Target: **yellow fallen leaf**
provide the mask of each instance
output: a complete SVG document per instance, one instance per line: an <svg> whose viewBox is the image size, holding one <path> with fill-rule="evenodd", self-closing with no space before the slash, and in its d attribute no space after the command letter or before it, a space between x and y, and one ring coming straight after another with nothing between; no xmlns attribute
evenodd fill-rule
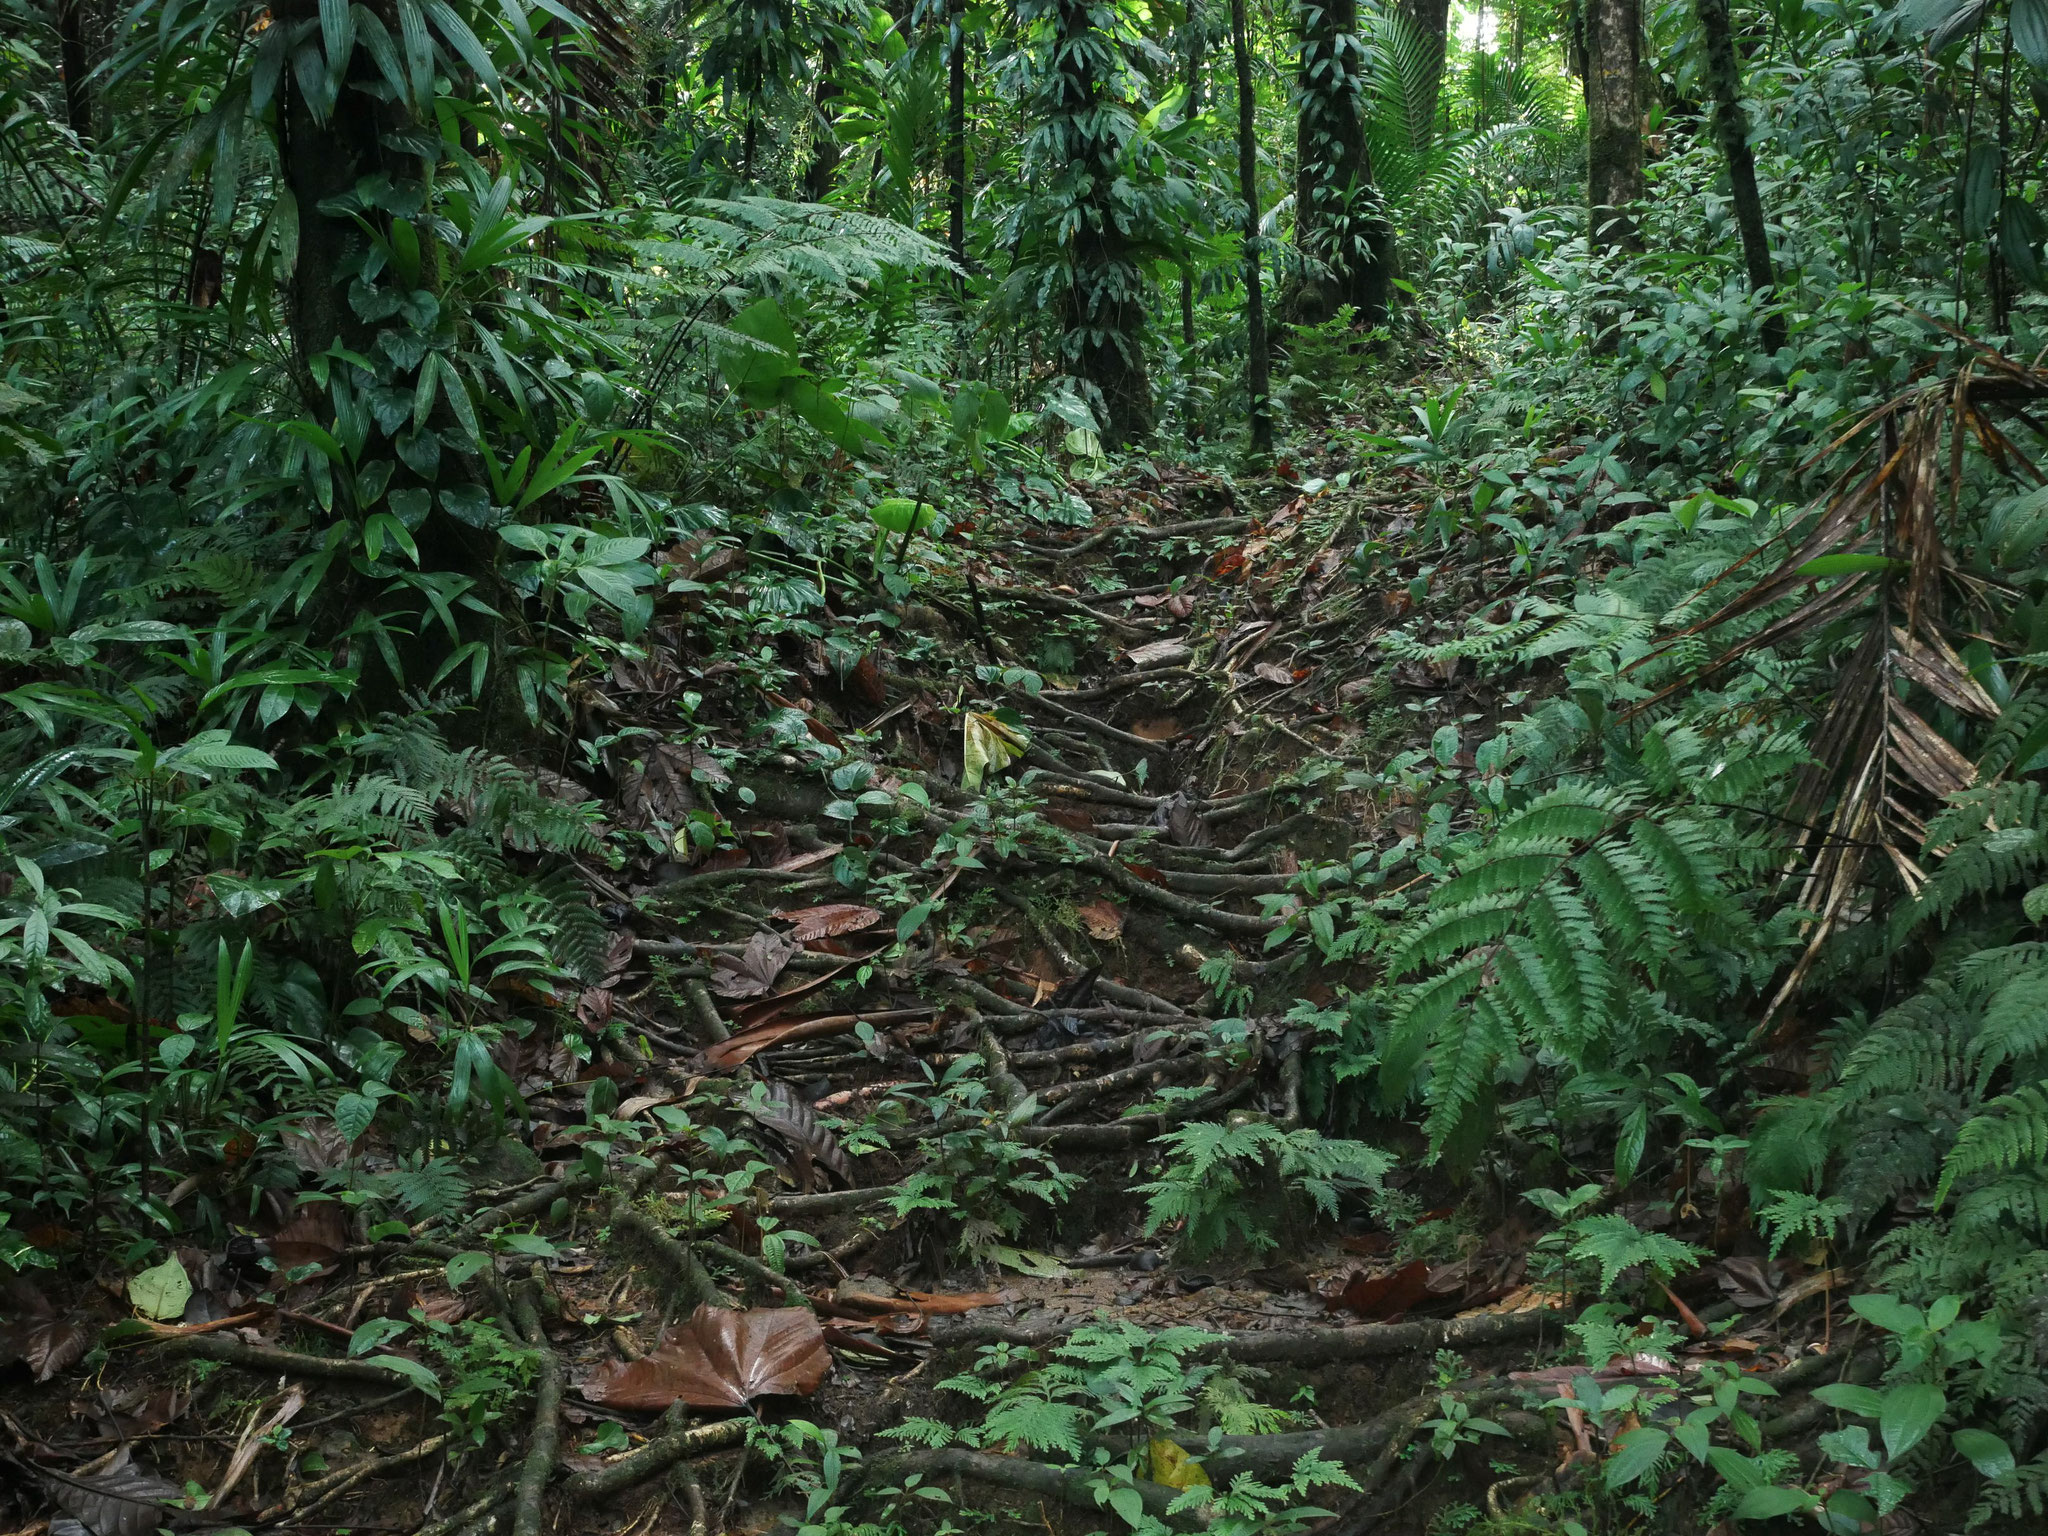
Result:
<svg viewBox="0 0 2048 1536"><path fill-rule="evenodd" d="M1201 1465L1176 1443L1163 1437L1155 1437L1149 1443L1151 1480L1163 1486L1178 1489L1213 1486L1210 1478Z"/></svg>

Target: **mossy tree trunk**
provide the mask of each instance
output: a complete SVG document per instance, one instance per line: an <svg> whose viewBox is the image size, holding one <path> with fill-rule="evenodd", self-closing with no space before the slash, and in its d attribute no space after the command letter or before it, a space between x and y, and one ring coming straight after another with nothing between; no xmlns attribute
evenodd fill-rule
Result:
<svg viewBox="0 0 2048 1536"><path fill-rule="evenodd" d="M1639 91L1641 22L1638 0L1586 0L1584 12L1585 62L1584 86L1588 125L1588 244L1591 252L1641 249L1632 209L1643 193L1643 161Z"/></svg>
<svg viewBox="0 0 2048 1536"><path fill-rule="evenodd" d="M1364 132L1361 101L1366 52L1357 31L1357 0L1306 0L1296 8L1300 35L1297 113L1296 240L1312 269L1290 297L1287 308L1295 321L1313 324L1329 320L1343 305L1352 305L1366 325L1383 324L1390 313L1394 259L1393 232L1380 207Z"/></svg>
<svg viewBox="0 0 2048 1536"><path fill-rule="evenodd" d="M1244 205L1243 259L1247 296L1247 371L1250 449L1257 456L1271 452L1273 432L1270 397L1270 352L1265 320L1259 241L1260 205L1257 171L1256 98L1245 0L1231 0L1232 35L1238 103L1239 186Z"/></svg>

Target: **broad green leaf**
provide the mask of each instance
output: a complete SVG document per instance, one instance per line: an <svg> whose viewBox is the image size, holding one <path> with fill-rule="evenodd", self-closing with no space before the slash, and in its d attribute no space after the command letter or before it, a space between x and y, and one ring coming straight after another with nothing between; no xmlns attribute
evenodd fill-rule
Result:
<svg viewBox="0 0 2048 1536"><path fill-rule="evenodd" d="M934 903L924 902L913 906L900 916L896 926L896 935L899 942L906 941L921 928L934 909Z"/></svg>
<svg viewBox="0 0 2048 1536"><path fill-rule="evenodd" d="M192 1282L178 1259L174 1254L155 1267L142 1271L130 1279L127 1290L132 1304L145 1316L159 1321L174 1320L182 1317L193 1293Z"/></svg>
<svg viewBox="0 0 2048 1536"><path fill-rule="evenodd" d="M1614 1452L1605 1463L1604 1474L1606 1485L1610 1488L1624 1487L1652 1473L1668 1448L1671 1437L1666 1431L1642 1424L1624 1433L1615 1442Z"/></svg>
<svg viewBox="0 0 2048 1536"><path fill-rule="evenodd" d="M1849 1304L1852 1310L1866 1321L1887 1332L1900 1333L1925 1326L1925 1315L1918 1309L1904 1303L1889 1295L1880 1293L1868 1293L1850 1297Z"/></svg>
<svg viewBox="0 0 2048 1536"><path fill-rule="evenodd" d="M1871 1388L1850 1383L1829 1383L1815 1389L1812 1395L1825 1405L1844 1412L1871 1419L1877 1418L1882 1410L1883 1394Z"/></svg>
<svg viewBox="0 0 2048 1536"><path fill-rule="evenodd" d="M386 1317L379 1317L366 1322L354 1331L347 1346L347 1354L352 1357L365 1355L408 1330L412 1326L408 1320Z"/></svg>
<svg viewBox="0 0 2048 1536"><path fill-rule="evenodd" d="M1744 1493L1734 1509L1735 1517L1740 1520L1780 1518L1813 1507L1818 1501L1815 1495L1798 1489L1769 1485L1752 1488Z"/></svg>
<svg viewBox="0 0 2048 1536"><path fill-rule="evenodd" d="M1879 1419L1880 1433L1889 1459L1895 1461L1920 1443L1939 1421L1947 1405L1943 1389L1929 1382L1896 1387L1886 1391Z"/></svg>
<svg viewBox="0 0 2048 1536"><path fill-rule="evenodd" d="M2048 0L2013 0L2010 13L2011 36L2015 47L2039 75L2048 80Z"/></svg>
<svg viewBox="0 0 2048 1536"><path fill-rule="evenodd" d="M492 1255L484 1251L468 1250L455 1255L446 1262L445 1277L451 1290L459 1290L492 1262Z"/></svg>
<svg viewBox="0 0 2048 1536"><path fill-rule="evenodd" d="M878 528L891 535L901 536L907 532L920 532L931 526L937 515L936 507L926 501L901 497L882 499L869 509L869 516Z"/></svg>
<svg viewBox="0 0 2048 1536"><path fill-rule="evenodd" d="M372 1363L385 1367L404 1377L427 1396L436 1401L441 1401L442 1391L439 1379L431 1369L421 1362L398 1355L377 1355L370 1358Z"/></svg>
<svg viewBox="0 0 2048 1536"><path fill-rule="evenodd" d="M1969 1460L1980 1475L1992 1479L2003 1477L2016 1470L2016 1457L2002 1437L1975 1427L1955 1430L1950 1439L1955 1450Z"/></svg>

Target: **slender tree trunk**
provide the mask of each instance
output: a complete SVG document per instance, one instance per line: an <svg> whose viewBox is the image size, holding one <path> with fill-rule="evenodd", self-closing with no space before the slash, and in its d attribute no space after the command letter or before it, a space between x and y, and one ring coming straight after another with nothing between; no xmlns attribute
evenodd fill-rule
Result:
<svg viewBox="0 0 2048 1536"><path fill-rule="evenodd" d="M949 202L949 244L954 261L961 267L963 282L967 260L967 208L968 196L966 154L967 137L965 0L951 0L948 13L948 111L945 162Z"/></svg>
<svg viewBox="0 0 2048 1536"><path fill-rule="evenodd" d="M809 202L822 203L830 193L843 151L836 134L832 108L844 92L838 75L844 60L836 43L826 43L821 55L818 83L813 94L813 110L815 121L815 142L804 176L804 197Z"/></svg>
<svg viewBox="0 0 2048 1536"><path fill-rule="evenodd" d="M87 0L58 0L56 12L67 124L81 141L90 141L93 132L91 95L86 85L92 67L91 50L87 34Z"/></svg>
<svg viewBox="0 0 2048 1536"><path fill-rule="evenodd" d="M1380 208L1360 111L1365 48L1357 32L1357 0L1300 0L1298 11L1300 30L1296 187L1296 240L1304 255L1329 274L1307 276L1288 298L1291 318L1310 324L1325 322L1348 303L1367 327L1384 323L1390 314L1395 251L1392 229Z"/></svg>
<svg viewBox="0 0 2048 1536"><path fill-rule="evenodd" d="M1705 48L1717 135L1727 163L1733 207L1742 244L1748 280L1753 293L1775 286L1775 279L1753 154L1750 146L1728 0L1695 0L1695 9ZM1764 335L1767 347L1774 352L1786 344L1783 318L1774 314L1765 320Z"/></svg>
<svg viewBox="0 0 2048 1536"><path fill-rule="evenodd" d="M1641 249L1631 210L1643 192L1641 121L1638 93L1640 50L1640 14L1638 0L1585 0L1585 93L1588 121L1588 238L1590 251Z"/></svg>
<svg viewBox="0 0 2048 1536"><path fill-rule="evenodd" d="M1270 402L1270 354L1265 322L1259 246L1260 202L1257 172L1256 100L1245 0L1231 0L1233 47L1238 99L1238 149L1240 193L1244 202L1243 254L1247 297L1249 424L1251 452L1261 457L1271 452L1273 435Z"/></svg>

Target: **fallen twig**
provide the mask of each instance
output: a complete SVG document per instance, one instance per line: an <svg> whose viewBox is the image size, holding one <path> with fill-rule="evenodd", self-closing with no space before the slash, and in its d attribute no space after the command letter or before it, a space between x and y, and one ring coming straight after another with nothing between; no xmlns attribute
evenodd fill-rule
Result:
<svg viewBox="0 0 2048 1536"><path fill-rule="evenodd" d="M363 1481L393 1469L424 1460L449 1446L454 1440L453 1433L430 1437L409 1448L387 1455L372 1453L350 1466L317 1481L297 1488L295 1499L279 1501L251 1517L252 1523L267 1524L288 1518L298 1521ZM299 1426L299 1433L312 1426Z"/></svg>

